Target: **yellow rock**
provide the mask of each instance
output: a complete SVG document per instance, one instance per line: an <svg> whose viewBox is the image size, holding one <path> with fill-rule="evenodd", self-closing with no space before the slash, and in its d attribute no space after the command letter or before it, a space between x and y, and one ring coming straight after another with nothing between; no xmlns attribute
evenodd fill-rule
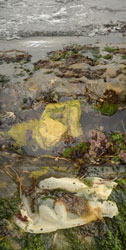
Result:
<svg viewBox="0 0 126 250"><path fill-rule="evenodd" d="M14 125L8 132L8 135L14 139L16 141L17 145L21 146L25 146L27 142L26 134L28 130L29 130L33 131L36 126L37 126L38 122L38 120L30 120L29 122L25 122Z"/></svg>
<svg viewBox="0 0 126 250"><path fill-rule="evenodd" d="M69 128L69 133L74 137L78 137L82 135L83 134L82 129L80 126L79 120L80 122L81 112L80 103L76 101L76 104L75 102L71 103L68 103L68 108L67 106L68 112L66 112L67 119Z"/></svg>
<svg viewBox="0 0 126 250"><path fill-rule="evenodd" d="M27 145L27 131L30 130L32 131L32 138L37 141L37 142L42 149L50 149L56 145L61 139L66 132L73 137L78 137L83 135L83 133L82 129L80 125L81 109L80 102L78 101L70 101L68 102L52 104L48 104L45 109L41 116L39 121L35 120L30 120L29 122L25 122L18 124L14 126L8 131L8 135L12 137L16 142L18 145L22 146Z"/></svg>
<svg viewBox="0 0 126 250"><path fill-rule="evenodd" d="M81 110L80 103L79 101L72 101L68 102L52 104L48 104L45 109L40 119L38 127L37 126L35 131L34 129L33 138L37 141L41 148L47 149L55 146L61 139L63 135L67 132L69 134L74 137L78 137L82 135L83 135L82 129L80 125Z"/></svg>
<svg viewBox="0 0 126 250"><path fill-rule="evenodd" d="M34 133L34 137L38 143L42 148L47 147L49 148L55 146L55 145L61 138L63 134L67 131L67 127L60 122L56 120L54 120L50 118L46 118L46 119L44 122L43 119L40 123L40 128L38 125L38 127L35 134Z"/></svg>

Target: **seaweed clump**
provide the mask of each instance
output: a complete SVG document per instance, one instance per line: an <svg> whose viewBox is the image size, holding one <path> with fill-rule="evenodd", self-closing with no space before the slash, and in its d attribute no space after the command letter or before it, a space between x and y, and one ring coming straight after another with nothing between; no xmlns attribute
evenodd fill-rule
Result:
<svg viewBox="0 0 126 250"><path fill-rule="evenodd" d="M8 222L15 213L16 215L19 209L19 198L18 194L13 195L10 199L4 198L3 197L0 201L0 250L13 250L13 246L12 248L10 241L11 229L9 229L9 222Z"/></svg>
<svg viewBox="0 0 126 250"><path fill-rule="evenodd" d="M18 212L19 199L18 194L15 194L15 195L10 198L11 199L3 198L0 200L0 219L1 221L4 217L4 219L8 219L12 217L14 214Z"/></svg>
<svg viewBox="0 0 126 250"><path fill-rule="evenodd" d="M126 161L126 134L120 133L112 133L108 136L104 133L98 130L90 130L89 132L90 140L87 142L82 142L78 144L74 147L67 147L63 152L63 156L71 159L75 162L81 166L81 168L82 168L88 164L89 165L95 164L97 165L110 163L108 164L112 165L116 162L124 164Z"/></svg>
<svg viewBox="0 0 126 250"><path fill-rule="evenodd" d="M75 147L70 147L65 149L63 153L63 156L67 158L70 158L75 159L76 157L79 158L83 156L87 151L88 147L88 144L83 142L78 143Z"/></svg>
<svg viewBox="0 0 126 250"><path fill-rule="evenodd" d="M111 142L111 146L113 150L115 153L115 154L113 158L113 160L120 161L120 160L125 163L126 163L126 135L119 133L114 133L110 136Z"/></svg>
<svg viewBox="0 0 126 250"><path fill-rule="evenodd" d="M118 204L119 214L115 217L113 219L105 218L105 221L107 228L105 233L104 236L100 237L96 237L97 248L99 249L110 250L125 250L126 242L126 229L125 231L126 225L126 179L122 179L118 180L118 185L116 189L114 189L110 197L111 200L116 202Z"/></svg>
<svg viewBox="0 0 126 250"><path fill-rule="evenodd" d="M100 107L100 109L99 109L102 115L106 115L111 116L116 113L117 109L118 109L118 105L114 103L104 102L103 102Z"/></svg>
<svg viewBox="0 0 126 250"><path fill-rule="evenodd" d="M23 238L21 238L19 242L20 242L21 248L22 250L26 250L30 249L35 250L50 250L52 249L51 244L52 246L53 234L54 233L46 234L40 234L36 235L38 234L32 234L29 233L25 234Z"/></svg>
<svg viewBox="0 0 126 250"><path fill-rule="evenodd" d="M13 250L13 248L9 240L8 239L4 239L0 241L0 250Z"/></svg>
<svg viewBox="0 0 126 250"><path fill-rule="evenodd" d="M56 234L52 233L46 234L29 234L31 233L24 234L24 235L19 241L22 250L26 250L30 249L35 250L53 250L51 249L60 250L67 250L65 249L72 250L91 250L93 245L82 241L83 240L79 239L79 235L81 238L80 230L80 226L79 228L75 228L62 230L58 231ZM8 249L4 249L7 250L9 250ZM9 249L10 250L11 250L11 248Z"/></svg>
<svg viewBox="0 0 126 250"><path fill-rule="evenodd" d="M97 106L98 110L100 111L102 115L111 116L115 114L118 109L118 105L120 102L118 94L113 90L111 89L108 90L108 88L104 93L104 98L99 100Z"/></svg>

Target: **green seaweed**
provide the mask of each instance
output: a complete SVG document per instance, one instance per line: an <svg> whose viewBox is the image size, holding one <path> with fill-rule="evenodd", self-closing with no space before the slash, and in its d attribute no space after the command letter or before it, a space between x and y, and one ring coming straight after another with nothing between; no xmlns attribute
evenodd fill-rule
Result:
<svg viewBox="0 0 126 250"><path fill-rule="evenodd" d="M54 166L53 169L58 172L67 172L67 168L58 166Z"/></svg>
<svg viewBox="0 0 126 250"><path fill-rule="evenodd" d="M112 59L113 56L110 54L108 54L103 57L103 58L107 60Z"/></svg>
<svg viewBox="0 0 126 250"><path fill-rule="evenodd" d="M78 143L75 147L70 147L65 149L63 153L63 156L67 158L71 158L75 153L82 154L88 149L87 145L83 142Z"/></svg>
<svg viewBox="0 0 126 250"><path fill-rule="evenodd" d="M110 136L110 140L114 143L114 146L116 142L116 146L117 145L119 150L126 150L126 146L125 141L124 134L118 133L114 133Z"/></svg>
<svg viewBox="0 0 126 250"><path fill-rule="evenodd" d="M53 233L47 234L34 234L26 233L25 237L24 238L19 241L21 241L20 243L22 248L20 249L25 250L50 250L52 249Z"/></svg>
<svg viewBox="0 0 126 250"><path fill-rule="evenodd" d="M126 55L122 55L122 57L121 58L125 60L126 59Z"/></svg>
<svg viewBox="0 0 126 250"><path fill-rule="evenodd" d="M83 227L76 227L78 228L67 229L63 231L64 235L65 237L66 235L66 239L68 243L68 245L67 250L95 250L95 247L93 243L90 243L90 244L86 242L83 238L83 234L82 236L83 233L81 233L81 228ZM65 250L65 248L61 248L60 250ZM82 239L79 239L79 235L80 237ZM56 250L58 250L57 248Z"/></svg>
<svg viewBox="0 0 126 250"><path fill-rule="evenodd" d="M116 49L117 48L111 47L106 47L105 46L104 51L106 51L110 53L114 52Z"/></svg>
<svg viewBox="0 0 126 250"><path fill-rule="evenodd" d="M16 194L10 198L2 198L0 201L0 220L4 219L8 219L12 217L13 215L17 213L19 208L18 209L19 201L19 196L16 192Z"/></svg>
<svg viewBox="0 0 126 250"><path fill-rule="evenodd" d="M10 242L9 239L4 239L0 241L0 250L13 250L13 247L12 247Z"/></svg>
<svg viewBox="0 0 126 250"><path fill-rule="evenodd" d="M95 248L93 244L92 243L90 244L84 241L79 239L80 232L80 228L81 227L77 228L62 230L57 231L57 233L41 234L35 234L25 233L18 241L21 246L21 249L24 250L53 250L51 249L58 250L94 250Z"/></svg>
<svg viewBox="0 0 126 250"><path fill-rule="evenodd" d="M10 229L9 231L7 220L8 220L14 215L18 213L19 209L19 196L17 192L15 195L14 195L10 198L2 198L0 201L0 237L1 235L0 242L0 250L13 250L13 248L11 246L10 242L8 238L8 234L10 234Z"/></svg>
<svg viewBox="0 0 126 250"><path fill-rule="evenodd" d="M72 148L66 148L63 153L63 156L67 158L70 158L72 154L73 150Z"/></svg>
<svg viewBox="0 0 126 250"><path fill-rule="evenodd" d="M113 191L109 198L111 200L115 202L116 202L117 205L119 210L119 214L115 217L111 219L109 218L105 218L105 221L107 228L106 232L103 237L96 237L96 239L97 249L110 250L125 250L126 248L126 229L125 231L126 225L126 179L121 179L119 180L118 181L118 185Z"/></svg>
<svg viewBox="0 0 126 250"><path fill-rule="evenodd" d="M52 53L49 57L49 59L53 61L57 61L67 59L73 58L72 57L80 55L79 52L80 51L78 51L74 48L68 48L70 49L65 49L61 51L57 51Z"/></svg>
<svg viewBox="0 0 126 250"><path fill-rule="evenodd" d="M126 179L120 179L117 181L119 186L123 188L124 186L125 188L126 183Z"/></svg>
<svg viewBox="0 0 126 250"><path fill-rule="evenodd" d="M97 60L100 59L102 56L99 51L99 48L93 48L92 53L94 58L93 59L94 63L95 62L99 61Z"/></svg>
<svg viewBox="0 0 126 250"><path fill-rule="evenodd" d="M120 133L114 133L111 135L111 139L112 139L120 143L124 142L124 138L122 134Z"/></svg>
<svg viewBox="0 0 126 250"><path fill-rule="evenodd" d="M85 182L83 183L89 187L93 186L92 185L92 181L90 180L86 180L86 179L82 182Z"/></svg>
<svg viewBox="0 0 126 250"><path fill-rule="evenodd" d="M87 145L83 142L81 142L77 144L74 148L75 150L79 150L81 152L85 151L87 149Z"/></svg>
<svg viewBox="0 0 126 250"><path fill-rule="evenodd" d="M102 115L106 115L111 116L116 113L117 109L118 109L118 105L116 104L105 102L101 105L100 109L99 109Z"/></svg>
<svg viewBox="0 0 126 250"><path fill-rule="evenodd" d="M29 176L30 178L35 177L33 178L38 178L48 173L48 172L50 168L51 167L45 166L47 167L42 167L42 169L40 170L36 170L31 172Z"/></svg>
<svg viewBox="0 0 126 250"><path fill-rule="evenodd" d="M99 243L101 240L101 243L97 245L99 246L97 247L102 247L98 249L109 250L120 250L124 249L122 248L120 240L118 239L118 235L116 234L114 234L108 229L106 233L105 237L102 241L100 238Z"/></svg>

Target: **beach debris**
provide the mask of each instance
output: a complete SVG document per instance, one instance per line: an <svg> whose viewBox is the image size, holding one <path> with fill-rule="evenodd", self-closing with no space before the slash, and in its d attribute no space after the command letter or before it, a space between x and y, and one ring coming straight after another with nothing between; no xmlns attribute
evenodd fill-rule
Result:
<svg viewBox="0 0 126 250"><path fill-rule="evenodd" d="M59 229L63 229L70 228L83 225L93 221L100 220L104 217L108 217L112 218L118 214L118 209L115 202L107 200L112 191L114 187L116 187L117 183L113 181L109 181L98 177L89 177L83 180L83 181L76 178L66 178L68 177L58 178L51 177L44 180L40 181L39 185L39 189L42 193L42 199L39 199L39 204L37 208L32 212L29 200L26 196L23 196L20 212L17 216L14 216L14 222L21 228L26 232L35 233L47 233L55 231ZM47 190L51 192L52 196L47 194ZM43 197L44 191L46 194L44 198ZM52 193L54 191L54 196ZM37 194L36 197L37 200Z"/></svg>

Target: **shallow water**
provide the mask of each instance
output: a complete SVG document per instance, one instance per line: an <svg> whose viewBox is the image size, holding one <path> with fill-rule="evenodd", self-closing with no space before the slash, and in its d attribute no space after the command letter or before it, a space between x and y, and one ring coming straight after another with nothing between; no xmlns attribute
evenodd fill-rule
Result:
<svg viewBox="0 0 126 250"><path fill-rule="evenodd" d="M87 1L81 0L46 0L48 1L40 0L0 0L0 39L10 39L33 36L50 35L76 35L93 36L97 34L107 34L111 32L122 32L125 36L126 10L126 2L123 0L111 0L113 1L105 0L98 0L94 1L88 0Z"/></svg>

